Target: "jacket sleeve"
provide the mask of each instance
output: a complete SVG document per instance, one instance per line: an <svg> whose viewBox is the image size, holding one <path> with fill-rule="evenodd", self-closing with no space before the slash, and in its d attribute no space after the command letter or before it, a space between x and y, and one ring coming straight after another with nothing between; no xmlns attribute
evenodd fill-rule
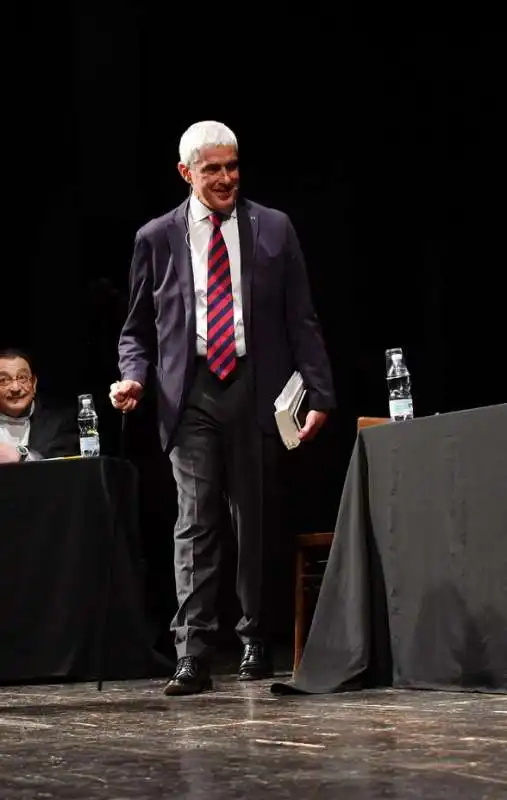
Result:
<svg viewBox="0 0 507 800"><path fill-rule="evenodd" d="M152 277L151 248L150 244L138 233L136 237L130 271L129 288L129 302L127 318L122 328L119 339L119 369L121 378L134 380L144 385L146 381L148 369L153 360L155 345L155 321L152 291L153 281Z"/></svg>
<svg viewBox="0 0 507 800"><path fill-rule="evenodd" d="M305 261L297 235L291 222L287 216L285 275L286 319L289 339L297 368L301 373L309 392L310 409L328 411L334 408L336 404L333 383L332 372L319 320L313 305Z"/></svg>
<svg viewBox="0 0 507 800"><path fill-rule="evenodd" d="M77 412L72 408L58 408L51 413L52 421L47 419L48 431L51 431L50 435L44 436L47 442L38 450L35 444L35 451L40 454L43 458L53 458L66 456L79 455L80 451L79 440L79 436L76 416Z"/></svg>

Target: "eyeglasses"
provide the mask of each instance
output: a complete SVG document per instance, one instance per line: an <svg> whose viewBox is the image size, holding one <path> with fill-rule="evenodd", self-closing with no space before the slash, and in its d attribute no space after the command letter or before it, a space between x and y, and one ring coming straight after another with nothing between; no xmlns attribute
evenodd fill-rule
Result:
<svg viewBox="0 0 507 800"><path fill-rule="evenodd" d="M7 388L16 382L20 385L26 388L31 385L33 379L31 375L22 374L13 378L8 376L0 376L0 389L5 389Z"/></svg>

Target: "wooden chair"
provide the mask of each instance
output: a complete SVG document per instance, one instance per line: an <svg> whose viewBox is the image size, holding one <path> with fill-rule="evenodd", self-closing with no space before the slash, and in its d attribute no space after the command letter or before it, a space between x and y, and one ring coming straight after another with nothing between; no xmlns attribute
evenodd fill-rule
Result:
<svg viewBox="0 0 507 800"><path fill-rule="evenodd" d="M297 669L300 662L310 621L310 600L317 597L327 562L330 548L333 540L334 532L321 532L300 534L296 537L295 611L294 640L293 672ZM368 417L362 416L357 419L357 430L389 422L389 418L383 417Z"/></svg>
<svg viewBox="0 0 507 800"><path fill-rule="evenodd" d="M330 532L299 534L297 538L295 591L295 615L293 671L297 669L303 652L309 620L309 606L310 594L317 596L319 591L334 533Z"/></svg>

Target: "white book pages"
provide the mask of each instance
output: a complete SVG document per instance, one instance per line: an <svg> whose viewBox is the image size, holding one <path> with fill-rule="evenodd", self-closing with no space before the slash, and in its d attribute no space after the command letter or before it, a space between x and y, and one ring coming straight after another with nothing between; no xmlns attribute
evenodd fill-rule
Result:
<svg viewBox="0 0 507 800"><path fill-rule="evenodd" d="M305 391L303 379L300 373L295 371L275 401L275 419L282 441L287 449L293 449L301 444L298 435L299 428L295 420L295 414L299 407L302 396Z"/></svg>
<svg viewBox="0 0 507 800"><path fill-rule="evenodd" d="M275 401L275 407L276 411L290 408L291 406L295 407L304 388L303 378L299 372L295 371Z"/></svg>

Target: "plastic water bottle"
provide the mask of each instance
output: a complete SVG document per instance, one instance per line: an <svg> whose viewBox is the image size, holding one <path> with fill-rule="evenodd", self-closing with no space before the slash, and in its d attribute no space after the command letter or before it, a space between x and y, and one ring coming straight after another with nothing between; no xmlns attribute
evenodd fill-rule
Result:
<svg viewBox="0 0 507 800"><path fill-rule="evenodd" d="M100 455L100 443L98 429L98 417L94 407L93 398L91 394L83 394L78 397L79 408L78 415L78 420L81 457L92 457Z"/></svg>
<svg viewBox="0 0 507 800"><path fill-rule="evenodd" d="M386 359L386 367L389 396L389 406L390 418L394 421L408 420L413 418L413 404L411 392L411 378L405 362L403 352L401 348L387 349L385 353Z"/></svg>

